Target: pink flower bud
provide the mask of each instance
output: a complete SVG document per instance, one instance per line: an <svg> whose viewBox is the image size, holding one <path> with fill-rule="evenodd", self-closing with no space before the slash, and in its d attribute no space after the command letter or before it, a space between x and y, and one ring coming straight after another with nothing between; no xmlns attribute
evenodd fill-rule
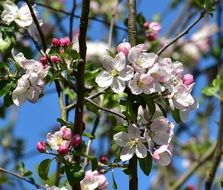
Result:
<svg viewBox="0 0 223 190"><path fill-rule="evenodd" d="M40 141L37 143L37 150L41 153L42 153L46 151L46 146L44 142Z"/></svg>
<svg viewBox="0 0 223 190"><path fill-rule="evenodd" d="M40 62L41 62L43 66L47 65L47 61L48 63L46 56L44 56L40 58Z"/></svg>
<svg viewBox="0 0 223 190"><path fill-rule="evenodd" d="M68 141L63 145L60 145L58 151L59 154L64 155L68 153L69 151L69 145L70 145Z"/></svg>
<svg viewBox="0 0 223 190"><path fill-rule="evenodd" d="M186 187L186 190L194 190L195 189L194 185L190 184Z"/></svg>
<svg viewBox="0 0 223 190"><path fill-rule="evenodd" d="M100 162L105 164L108 163L108 157L105 155L104 155L100 157Z"/></svg>
<svg viewBox="0 0 223 190"><path fill-rule="evenodd" d="M54 38L53 37L51 44L54 46L60 46L61 44L60 39Z"/></svg>
<svg viewBox="0 0 223 190"><path fill-rule="evenodd" d="M147 20L144 24L144 28L147 29L148 29L150 24Z"/></svg>
<svg viewBox="0 0 223 190"><path fill-rule="evenodd" d="M187 74L183 76L183 82L185 85L189 85L193 83L194 82L193 75L189 74Z"/></svg>
<svg viewBox="0 0 223 190"><path fill-rule="evenodd" d="M50 58L53 63L57 63L61 62L61 59L57 56L51 56L51 58Z"/></svg>
<svg viewBox="0 0 223 190"><path fill-rule="evenodd" d="M119 44L117 48L117 52L120 53L118 52L123 52L125 55L126 57L128 55L129 51L131 48L131 47L130 43L126 42L122 42L124 43Z"/></svg>
<svg viewBox="0 0 223 190"><path fill-rule="evenodd" d="M160 32L161 28L161 25L157 22L151 22L149 25L149 27L150 31L156 33L156 34Z"/></svg>
<svg viewBox="0 0 223 190"><path fill-rule="evenodd" d="M72 135L72 133L71 129L66 127L67 126L63 126L60 130L62 133L62 138L66 140L70 140Z"/></svg>
<svg viewBox="0 0 223 190"><path fill-rule="evenodd" d="M152 41L156 40L157 36L155 34L151 33L150 34L146 36L146 37L148 41Z"/></svg>
<svg viewBox="0 0 223 190"><path fill-rule="evenodd" d="M60 40L60 44L62 47L66 47L69 46L70 42L71 41L67 38L61 38Z"/></svg>
<svg viewBox="0 0 223 190"><path fill-rule="evenodd" d="M71 139L71 140L70 144L75 148L76 148L81 144L82 140L81 141L81 136L77 134L75 134Z"/></svg>

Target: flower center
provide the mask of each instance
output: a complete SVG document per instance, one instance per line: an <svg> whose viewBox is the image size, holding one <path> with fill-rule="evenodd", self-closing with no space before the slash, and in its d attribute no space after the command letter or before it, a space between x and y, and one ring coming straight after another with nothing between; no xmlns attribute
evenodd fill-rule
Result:
<svg viewBox="0 0 223 190"><path fill-rule="evenodd" d="M140 81L137 81L137 85L140 87L143 87L144 86L144 82L142 80L138 80Z"/></svg>
<svg viewBox="0 0 223 190"><path fill-rule="evenodd" d="M114 77L118 76L119 72L115 69L114 68L111 72L111 75Z"/></svg>
<svg viewBox="0 0 223 190"><path fill-rule="evenodd" d="M136 64L140 66L143 64L143 60L141 58L137 58L139 59L136 59Z"/></svg>
<svg viewBox="0 0 223 190"><path fill-rule="evenodd" d="M130 139L127 144L129 144L127 145L131 148L130 149L137 146L137 145L139 141L138 139Z"/></svg>

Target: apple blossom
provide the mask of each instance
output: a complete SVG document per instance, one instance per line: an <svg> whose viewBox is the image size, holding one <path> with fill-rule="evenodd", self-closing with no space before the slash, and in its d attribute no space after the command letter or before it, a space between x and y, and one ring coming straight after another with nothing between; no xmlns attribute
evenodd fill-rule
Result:
<svg viewBox="0 0 223 190"><path fill-rule="evenodd" d="M42 93L44 85L44 82L39 78L37 73L29 73L31 74L26 74L21 77L17 82L17 86L15 90L12 93L12 99L15 105L19 106L27 99L31 102L35 103L38 99L40 94Z"/></svg>
<svg viewBox="0 0 223 190"><path fill-rule="evenodd" d="M161 146L153 152L153 158L157 163L158 164L162 166L166 166L169 165L169 164L171 161L172 154L170 150L169 149L169 145L163 145Z"/></svg>
<svg viewBox="0 0 223 190"><path fill-rule="evenodd" d="M53 47L54 46L60 46L61 44L61 43L60 39L56 38L53 38L51 43Z"/></svg>
<svg viewBox="0 0 223 190"><path fill-rule="evenodd" d="M46 150L46 146L44 142L40 141L37 143L37 150L42 153L43 152L47 151Z"/></svg>
<svg viewBox="0 0 223 190"><path fill-rule="evenodd" d="M60 38L60 44L62 47L66 47L69 46L70 42L71 41L67 38Z"/></svg>
<svg viewBox="0 0 223 190"><path fill-rule="evenodd" d="M72 136L70 143L74 148L77 148L81 143L82 142L81 137L79 134L76 134Z"/></svg>
<svg viewBox="0 0 223 190"><path fill-rule="evenodd" d="M186 85L192 85L190 84L194 83L193 75L189 74L187 74L183 76L183 83Z"/></svg>
<svg viewBox="0 0 223 190"><path fill-rule="evenodd" d="M130 43L126 42L123 42L119 44L117 48L117 52L122 52L126 55L124 56L128 56L129 51L131 48L131 47Z"/></svg>
<svg viewBox="0 0 223 190"><path fill-rule="evenodd" d="M50 133L47 134L47 142L51 148L52 150L61 151L67 151L65 150L69 147L70 143L70 142L64 139L63 138L63 133L60 131L58 131L52 134Z"/></svg>
<svg viewBox="0 0 223 190"><path fill-rule="evenodd" d="M51 56L50 58L52 62L53 63L57 63L61 62L61 58L55 55Z"/></svg>
<svg viewBox="0 0 223 190"><path fill-rule="evenodd" d="M63 186L65 187L59 187L53 186L49 187L48 185L45 185L46 190L72 190L70 189L72 188L68 187Z"/></svg>
<svg viewBox="0 0 223 190"><path fill-rule="evenodd" d="M143 144L145 140L140 136L140 131L138 127L135 126L137 125L131 124L128 128L128 133L124 132L120 132L114 135L113 138L116 144L117 144L122 147L121 155L120 158L122 161L126 161L132 158L135 153L137 157L142 158L146 157L147 153L147 149L144 144Z"/></svg>
<svg viewBox="0 0 223 190"><path fill-rule="evenodd" d="M72 136L72 132L71 129L66 126L63 126L60 130L61 133L62 131L62 138L66 140L70 140Z"/></svg>
<svg viewBox="0 0 223 190"><path fill-rule="evenodd" d="M166 118L162 116L161 117L155 118L152 122L150 126L151 135L150 135L152 139L156 144L161 145L170 143L171 139L172 138L174 133L173 132L174 125Z"/></svg>
<svg viewBox="0 0 223 190"><path fill-rule="evenodd" d="M18 6L11 1L7 0L2 4L4 9L1 15L1 19L8 24L9 24L14 21L15 23L21 27L26 27L31 26L31 25L33 22L33 20L28 6L25 2L20 9ZM33 6L34 12L36 12L35 10L35 6Z"/></svg>
<svg viewBox="0 0 223 190"><path fill-rule="evenodd" d="M108 186L108 182L106 178L103 174L101 174L97 171L93 171L93 172L89 170L85 173L85 177L81 182L81 190L106 190Z"/></svg>
<svg viewBox="0 0 223 190"><path fill-rule="evenodd" d="M95 82L101 87L107 87L111 86L111 88L115 93L119 93L123 92L126 86L126 81L129 81L133 76L134 71L132 67L128 65L126 65L126 59L124 53L121 52L117 54L114 59L112 57L108 56L104 56L103 59L103 65L106 70L107 71L103 71L96 77Z"/></svg>
<svg viewBox="0 0 223 190"><path fill-rule="evenodd" d="M128 85L132 93L133 94L137 95L142 93L146 94L150 94L155 92L156 91L155 86L154 79L149 75L151 74L147 74L135 73L135 74L131 80L129 81Z"/></svg>
<svg viewBox="0 0 223 190"><path fill-rule="evenodd" d="M155 53L146 53L147 47L145 44L139 44L139 45L132 47L129 51L128 57L128 61L132 64L133 68L138 72L144 72L144 70L149 68L153 66L153 65L156 61L158 57Z"/></svg>

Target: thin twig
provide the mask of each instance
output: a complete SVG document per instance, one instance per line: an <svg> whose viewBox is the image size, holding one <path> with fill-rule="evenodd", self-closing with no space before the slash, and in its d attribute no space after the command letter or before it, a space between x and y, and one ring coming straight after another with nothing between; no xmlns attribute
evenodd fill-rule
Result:
<svg viewBox="0 0 223 190"><path fill-rule="evenodd" d="M182 37L188 33L189 33L189 32L191 29L192 28L207 14L205 10L201 12L199 17L187 28L181 33L173 39L167 44L163 47L157 52L157 55L159 55L166 49L175 42Z"/></svg>
<svg viewBox="0 0 223 190"><path fill-rule="evenodd" d="M71 15L74 15L77 4L76 5L76 0L73 0L73 4L70 17L70 23L69 36L71 43L73 39L73 23L74 17Z"/></svg>
<svg viewBox="0 0 223 190"><path fill-rule="evenodd" d="M64 14L65 15L71 16L75 18L76 18L80 19L81 17L81 16L74 14L72 15L72 14L61 9L57 9L45 4L37 2L33 2L38 6L42 6L40 7L46 8L50 10L55 12ZM110 23L104 20L97 18L93 16L89 16L88 19L91 20L98 22L99 22L108 26L110 26ZM114 28L127 32L128 31L125 27L117 26L119 25L114 25ZM25 0L20 0L23 1Z"/></svg>
<svg viewBox="0 0 223 190"><path fill-rule="evenodd" d="M37 28L38 32L39 33L43 48L44 52L45 53L47 49L46 43L45 42L45 38L41 28L38 20L35 13L34 12L34 11L31 5L29 0L26 0L26 2L28 6L32 16L34 22Z"/></svg>
<svg viewBox="0 0 223 190"><path fill-rule="evenodd" d="M29 183L35 186L36 188L41 189L47 189L45 187L34 182L34 181L27 178L19 174L15 173L12 172L5 169L1 167L0 168L0 172L2 172L10 175L20 179Z"/></svg>
<svg viewBox="0 0 223 190"><path fill-rule="evenodd" d="M88 98L85 98L85 100L93 105L99 109L112 114L117 116L125 120L127 120L127 119L123 114L110 110L112 109L105 108L100 106L92 100Z"/></svg>
<svg viewBox="0 0 223 190"><path fill-rule="evenodd" d="M170 190L178 190L196 170L203 166L204 163L210 159L213 154L215 150L215 146L217 145L213 144L215 145L212 145L206 153L202 156L198 162L191 165L188 171L184 174L177 180L175 184L171 185Z"/></svg>
<svg viewBox="0 0 223 190"><path fill-rule="evenodd" d="M111 87L107 87L94 94L89 96L88 99L93 99L99 96L104 93L104 92L110 88Z"/></svg>

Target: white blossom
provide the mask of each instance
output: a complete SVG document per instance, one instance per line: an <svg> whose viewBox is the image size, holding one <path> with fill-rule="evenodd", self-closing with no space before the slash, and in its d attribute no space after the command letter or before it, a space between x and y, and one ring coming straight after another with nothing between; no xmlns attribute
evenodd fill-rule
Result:
<svg viewBox="0 0 223 190"><path fill-rule="evenodd" d="M132 67L128 65L126 65L126 60L125 55L122 52L118 53L114 59L112 57L108 56L104 56L103 59L103 65L106 70L107 71L102 71L96 78L95 80L99 87L107 87L111 86L111 88L115 93L119 93L123 92L126 86L126 81L129 81L133 76L134 71Z"/></svg>
<svg viewBox="0 0 223 190"><path fill-rule="evenodd" d="M152 156L153 156L153 158L157 163L158 164L162 166L165 166L169 165L169 164L171 161L172 154L170 150L169 149L169 145L164 145L160 146L158 149L157 148L154 152Z"/></svg>
<svg viewBox="0 0 223 190"><path fill-rule="evenodd" d="M145 140L140 136L140 129L133 124L128 127L128 133L124 132L120 132L114 135L113 138L116 143L120 146L123 147L121 153L120 159L123 161L126 161L132 158L135 153L137 157L142 158L146 157L147 153L147 149L144 144L143 144Z"/></svg>
<svg viewBox="0 0 223 190"><path fill-rule="evenodd" d="M31 25L33 21L28 5L25 2L19 9L18 6L11 1L8 0L3 3L3 7L4 9L1 15L1 19L8 24L9 24L14 21L17 25L24 28L25 27L27 27ZM35 9L34 6L33 8Z"/></svg>

